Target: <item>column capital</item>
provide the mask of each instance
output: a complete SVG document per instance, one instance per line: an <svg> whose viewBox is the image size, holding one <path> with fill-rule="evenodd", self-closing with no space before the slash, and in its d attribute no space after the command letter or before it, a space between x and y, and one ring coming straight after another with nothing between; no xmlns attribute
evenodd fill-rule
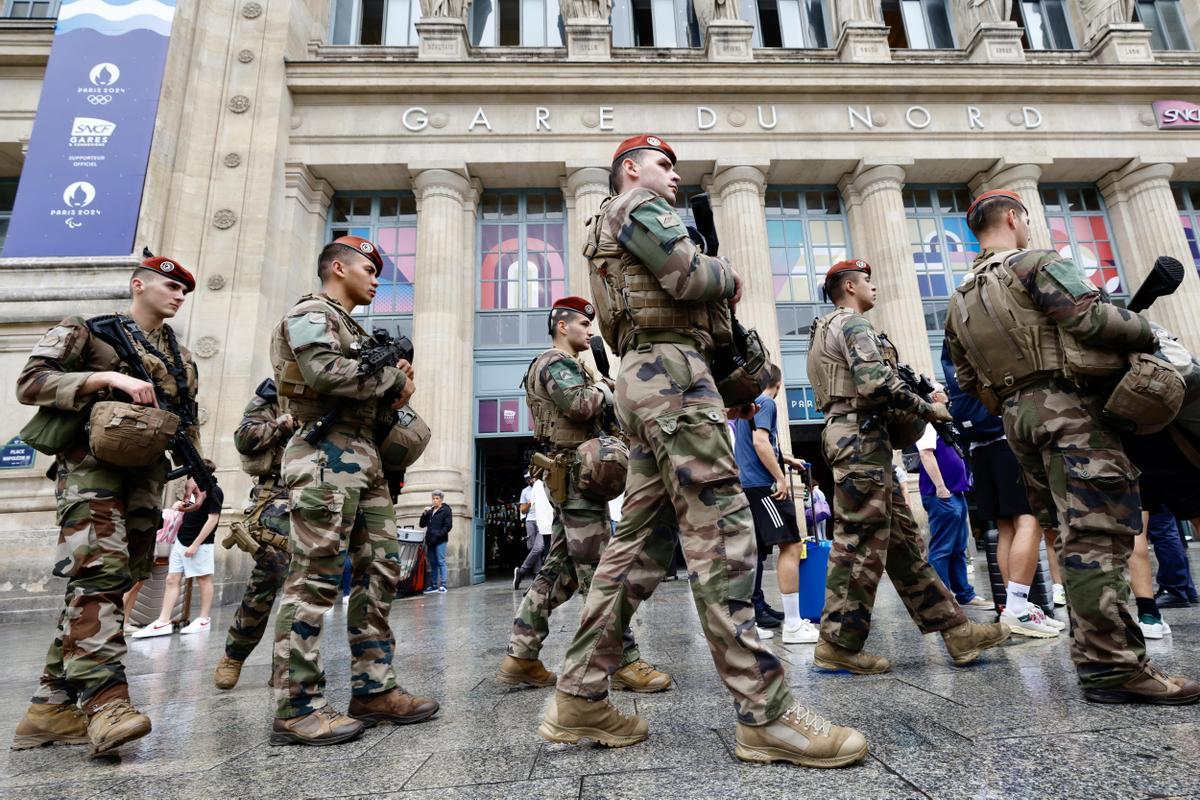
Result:
<svg viewBox="0 0 1200 800"><path fill-rule="evenodd" d="M308 212L324 215L331 203L334 192L331 185L325 180L315 176L308 165L300 162L286 162L285 167L285 186L287 195L296 197Z"/></svg>
<svg viewBox="0 0 1200 800"><path fill-rule="evenodd" d="M473 197L475 188L471 180L459 172L443 168L430 168L414 172L412 182L414 192L419 202L431 196L449 197L465 205Z"/></svg>
<svg viewBox="0 0 1200 800"><path fill-rule="evenodd" d="M882 191L891 191L900 192L905 184L906 174L904 167L897 164L879 164L872 166L860 165L856 170L843 176L838 185L844 196L848 205L860 203L868 197Z"/></svg>
<svg viewBox="0 0 1200 800"><path fill-rule="evenodd" d="M750 191L761 196L766 184L766 175L761 167L743 164L726 167L717 172L710 182L711 190L718 195L725 195L733 192Z"/></svg>
<svg viewBox="0 0 1200 800"><path fill-rule="evenodd" d="M1144 162L1139 158L1132 160L1126 165L1103 176L1098 182L1098 186L1106 198L1120 198L1127 193L1137 193L1158 184L1168 185L1176 166L1168 162Z"/></svg>
<svg viewBox="0 0 1200 800"><path fill-rule="evenodd" d="M1034 163L1010 163L1001 159L988 169L979 173L968 182L969 189L974 196L986 191L997 189L1011 189L1018 186L1034 188L1040 183L1042 172L1042 165Z"/></svg>
<svg viewBox="0 0 1200 800"><path fill-rule="evenodd" d="M565 194L572 198L580 194L586 194L602 192L606 195L610 193L609 186L610 170L595 166L583 166L572 169L568 165L568 173L562 185Z"/></svg>

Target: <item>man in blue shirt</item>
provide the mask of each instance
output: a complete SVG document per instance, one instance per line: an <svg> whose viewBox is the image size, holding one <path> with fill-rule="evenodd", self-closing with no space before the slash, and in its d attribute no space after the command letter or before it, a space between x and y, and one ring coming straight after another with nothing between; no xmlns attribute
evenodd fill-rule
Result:
<svg viewBox="0 0 1200 800"><path fill-rule="evenodd" d="M767 604L761 587L764 561L773 546L779 546L777 573L784 608L782 639L784 644L815 643L819 637L817 628L799 615L799 563L803 549L802 536L790 485L783 472L782 463L801 469L804 463L781 453L778 447L776 398L781 387L781 372L775 364L768 364L766 369L768 386L756 401L759 409L752 422L740 419L734 422L734 453L739 469L741 483L750 505L755 527L758 556L753 602L755 606L756 622L760 629L780 627L780 614Z"/></svg>

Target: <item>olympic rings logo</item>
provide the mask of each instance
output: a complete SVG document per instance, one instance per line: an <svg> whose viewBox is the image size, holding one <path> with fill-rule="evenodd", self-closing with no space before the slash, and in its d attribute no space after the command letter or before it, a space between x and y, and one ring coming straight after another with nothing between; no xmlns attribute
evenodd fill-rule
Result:
<svg viewBox="0 0 1200 800"><path fill-rule="evenodd" d="M112 101L113 97L112 95L104 94L90 94L86 97L88 102L93 105L106 105Z"/></svg>

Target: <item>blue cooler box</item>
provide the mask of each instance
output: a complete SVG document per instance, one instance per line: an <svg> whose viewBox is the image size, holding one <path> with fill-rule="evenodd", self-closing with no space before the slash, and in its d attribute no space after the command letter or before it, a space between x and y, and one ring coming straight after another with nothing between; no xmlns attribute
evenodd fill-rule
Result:
<svg viewBox="0 0 1200 800"><path fill-rule="evenodd" d="M799 600L801 616L819 625L824 608L827 567L832 543L826 539L822 541L807 541L806 546L806 558L801 561L799 567Z"/></svg>

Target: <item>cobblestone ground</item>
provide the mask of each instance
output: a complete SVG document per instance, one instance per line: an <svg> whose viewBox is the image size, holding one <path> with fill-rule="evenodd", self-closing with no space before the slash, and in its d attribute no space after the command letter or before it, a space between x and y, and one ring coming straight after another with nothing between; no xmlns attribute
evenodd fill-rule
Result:
<svg viewBox="0 0 1200 800"><path fill-rule="evenodd" d="M537 798L1021 797L1090 798L1200 797L1200 708L1113 707L1085 704L1076 686L1065 639L1012 641L967 669L953 669L938 637L920 637L888 584L883 585L870 648L893 660L893 673L878 677L831 675L812 669L812 645L777 649L789 662L789 679L797 696L837 721L865 731L872 753L860 767L831 771L741 764L733 758L733 709L711 663L685 581L666 583L638 615L635 628L644 655L674 675L675 686L660 696L615 695L618 706L647 717L652 732L646 743L622 749L549 745L534 730L552 691L503 689L492 681L521 595L502 582L397 601L393 610L398 675L408 690L438 698L443 710L429 723L402 728L378 727L349 745L322 748L272 747L267 743L271 720L268 647L261 645L248 662L238 688L222 693L212 687L212 675L234 607L218 609L210 633L133 641L128 664L134 702L153 719L154 733L112 758L89 760L82 746L0 753L0 796L17 799L136 798L203 800L352 797ZM0 627L7 678L0 687L0 731L7 736L23 713L51 632L45 623ZM1174 635L1149 645L1154 660L1167 669L1200 675L1200 608L1166 611ZM343 606L332 611L325 642L330 697L341 710L349 703L349 680ZM577 598L556 614L544 654L548 667L557 670L581 608ZM992 619L990 612L972 612L980 622ZM987 587L986 577L976 574L976 587Z"/></svg>

